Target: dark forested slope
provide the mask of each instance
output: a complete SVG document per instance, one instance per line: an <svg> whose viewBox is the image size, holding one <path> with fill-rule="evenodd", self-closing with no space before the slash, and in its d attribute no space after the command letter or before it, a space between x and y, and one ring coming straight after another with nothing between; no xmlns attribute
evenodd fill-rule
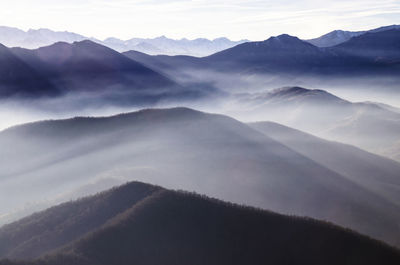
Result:
<svg viewBox="0 0 400 265"><path fill-rule="evenodd" d="M53 208L45 212L37 214L20 223L18 231L14 231L13 236L20 236L29 232L42 239L36 246L38 248L49 239L42 235L54 233L53 229L58 227L59 236L66 236L68 228L73 227L77 221L82 221L81 215L89 217L85 225L90 226L100 211L108 213L109 218L106 224L89 233L82 233L80 239L71 242L64 247L36 260L19 262L4 261L0 264L47 264L51 265L66 264L72 265L147 264L205 264L209 265L238 264L327 264L350 264L354 265L383 264L399 264L400 254L398 250L389 247L379 242L329 224L307 219L284 216L270 212L234 205L188 193L170 191L138 183L130 183L126 185L96 196ZM66 225L60 227L55 219L60 218L64 212L73 213L65 220ZM129 207L120 214L106 212L116 207L120 208L121 201ZM133 199L130 208L126 198L134 196L139 190L141 201ZM107 210L101 208L93 209L91 201L110 206ZM47 226L43 231L31 231L32 223L40 227ZM7 244L2 237L0 243ZM6 226L1 233L7 232Z"/></svg>

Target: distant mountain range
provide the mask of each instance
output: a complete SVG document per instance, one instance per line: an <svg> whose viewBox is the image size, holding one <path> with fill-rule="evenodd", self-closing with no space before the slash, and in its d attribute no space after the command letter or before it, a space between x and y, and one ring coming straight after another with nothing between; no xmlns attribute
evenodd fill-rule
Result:
<svg viewBox="0 0 400 265"><path fill-rule="evenodd" d="M391 80L396 81L400 75L400 29L389 29L368 32L336 46L327 48L320 48L292 36L282 35L260 42L247 42L206 57L180 56L153 56L135 51L129 51L122 54L103 45L87 40L71 43L61 42L33 50L1 47L0 59L2 60L0 83L0 98L19 97L31 98L70 96L80 99L78 105L94 105L103 103L126 106L152 104L165 100L197 100L209 95L216 96L232 92L229 87L215 87L219 74L228 74L232 84L237 76L265 75L284 83L312 80L319 84L333 79L353 84L351 80L357 80L358 86L363 79L374 78L378 80Z"/></svg>
<svg viewBox="0 0 400 265"><path fill-rule="evenodd" d="M93 38L66 31L62 32L58 32L47 29L29 30L26 32L16 28L0 26L0 43L9 47L18 47L32 49L36 49L44 46L48 46L58 42L64 42L71 43L86 40L90 40L113 49L120 52L134 50L153 55L161 54L170 55L179 55L206 56L225 49L230 48L236 45L247 41L248 40L232 41L226 38L218 38L213 40L209 40L204 38L200 38L192 40L184 39L178 40L170 39L164 36L153 38L134 38L127 40L122 40L115 38L108 38L104 40L100 40Z"/></svg>
<svg viewBox="0 0 400 265"><path fill-rule="evenodd" d="M152 55L187 55L201 57L215 53L248 41L249 40L233 41L223 37L212 40L201 38L190 40L186 39L176 40L170 39L164 36L163 36L152 39L134 38L126 41L113 38L109 38L99 43L121 52L133 50Z"/></svg>
<svg viewBox="0 0 400 265"><path fill-rule="evenodd" d="M49 202L68 200L74 192L85 186L103 179L114 179L122 183L128 180L139 180L176 189L189 190L237 203L260 207L283 213L310 217L333 222L398 246L400 231L398 224L400 217L399 181L400 164L389 159L377 156L355 148L333 143L323 145L317 139L314 146L318 151L318 146L326 148L326 153L321 153L318 161L314 155L293 149L283 141L277 141L265 134L227 116L213 115L184 108L147 110L103 118L77 118L65 120L45 121L10 128L0 133L0 166L1 170L0 187L0 215L5 220L12 220L14 210L25 207L25 214L37 209L36 202L48 207ZM334 161L340 161L347 156L346 162L355 167L342 166Z"/></svg>
<svg viewBox="0 0 400 265"><path fill-rule="evenodd" d="M400 251L382 243L330 224L303 218L285 216L262 210L231 204L190 193L173 191L142 183L132 182L96 195L60 205L0 228L0 258L12 258L16 261L5 260L0 261L0 265L50 265L67 264L72 265L147 264L167 264L182 265L195 263L212 265L253 264L271 264L280 265L293 264L328 265L345 264L360 265L377 264L394 265L400 263Z"/></svg>
<svg viewBox="0 0 400 265"><path fill-rule="evenodd" d="M44 28L36 30L32 29L25 31L12 27L0 26L0 43L8 47L18 47L30 49L36 49L44 46L48 46L58 42L64 42L71 43L86 40L90 40L113 49L120 52L124 52L132 50L152 55L186 55L200 57L207 56L220 51L231 48L239 44L251 41L249 40L232 41L227 38L223 37L212 40L204 38L200 38L189 40L185 38L178 40L168 38L164 36L153 38L132 38L128 40L123 40L111 37L101 40L66 31L54 31ZM353 37L359 36L369 32L378 32L393 29L399 29L400 25L390 25L366 31L350 31L336 30L314 39L304 40L318 47L331 47L345 42L349 40Z"/></svg>
<svg viewBox="0 0 400 265"><path fill-rule="evenodd" d="M361 77L372 73L375 77L384 76L398 76L400 69L400 63L398 59L400 55L400 29L389 29L384 31L370 32L351 39L346 42L333 47L325 48L320 48L313 45L296 37L285 34L259 42L247 42L203 58L198 58L186 56L151 56L132 51L123 53L129 57L157 70L173 76L178 76L179 72L192 70L193 71L212 70L220 72L247 75L260 74L264 75L277 76L281 75L290 80L297 78L301 80L308 77L316 79L324 77L340 78L351 77Z"/></svg>
<svg viewBox="0 0 400 265"><path fill-rule="evenodd" d="M351 38L359 36L369 32L377 32L384 31L392 29L400 29L400 25L389 25L391 26L386 26L366 31L351 31L335 30L324 35L320 37L313 39L305 40L308 42L318 47L331 47L345 42L351 39Z"/></svg>

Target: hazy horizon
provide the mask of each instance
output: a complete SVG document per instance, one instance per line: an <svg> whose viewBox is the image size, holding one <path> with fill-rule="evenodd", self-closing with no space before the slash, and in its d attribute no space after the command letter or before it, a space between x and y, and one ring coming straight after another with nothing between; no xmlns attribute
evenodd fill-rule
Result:
<svg viewBox="0 0 400 265"><path fill-rule="evenodd" d="M247 39L256 41L284 33L297 36L303 39L313 38L337 29L356 31L366 30L392 24L400 24L400 2L392 0L378 1L374 0L362 1L316 1L312 0L290 1L259 1L255 0L249 1L236 0L227 2L221 1L200 0L196 1L176 0L151 1L131 0L103 1L71 1L61 3L47 0L31 1L24 0L16 1L6 0L0 3L0 25L19 28L23 30L43 28L47 28L57 31L68 31L95 38L102 39L113 37L124 39L135 37L152 38L165 35L170 38L177 39L186 38L190 39L203 38L214 39L220 37L226 37L233 40Z"/></svg>

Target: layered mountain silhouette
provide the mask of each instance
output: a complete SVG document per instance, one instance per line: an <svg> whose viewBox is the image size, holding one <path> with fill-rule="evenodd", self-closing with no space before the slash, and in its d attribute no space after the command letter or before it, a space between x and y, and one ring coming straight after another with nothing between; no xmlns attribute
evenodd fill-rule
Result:
<svg viewBox="0 0 400 265"><path fill-rule="evenodd" d="M394 29L399 29L400 25L389 25L391 26L386 26L366 31L351 31L335 30L326 34L325 34L320 37L313 39L305 40L308 42L318 47L331 47L345 42L351 39L351 38L359 36L369 32L377 32L389 30Z"/></svg>
<svg viewBox="0 0 400 265"><path fill-rule="evenodd" d="M24 31L17 28L2 26L0 26L0 43L8 47L20 47L30 49L36 49L40 47L47 46L51 45L57 42L66 42L71 43L88 39L88 38L78 34L66 31L62 32L57 32L47 29L41 29L35 30L31 29L27 31Z"/></svg>
<svg viewBox="0 0 400 265"><path fill-rule="evenodd" d="M219 74L264 75L273 76L283 79L277 84L291 80L299 82L310 79L321 84L328 76L329 79L344 78L350 81L357 77L397 79L399 70L398 40L400 35L400 29L393 28L376 32L372 31L351 39L337 46L326 48L320 48L294 37L285 34L259 42L247 42L203 58L187 56L152 56L135 51L131 51L121 54L104 46L88 40L72 43L59 43L33 50L18 48L11 49L12 53L32 69L29 71L25 69L14 70L22 75L26 72L37 72L37 74L26 78L9 78L3 82L4 96L9 95L13 91L23 91L16 94L30 94L25 91L37 91L37 96L63 94L73 91L98 93L89 97L93 100L103 97L118 104L155 102L164 98L174 98L178 100L182 98L197 99L216 91L212 74ZM16 64L3 64L4 70L12 73L13 69L7 69ZM229 93L229 87L217 87ZM201 74L207 71L208 75ZM184 86L178 84L182 81Z"/></svg>
<svg viewBox="0 0 400 265"><path fill-rule="evenodd" d="M114 86L128 87L131 89L142 89L150 87L170 86L174 83L148 68L108 48L87 40L73 44L63 43L57 43L53 45L35 50L13 49L13 53L20 57L20 58L41 71L43 75L48 76L53 82L66 89L73 90L102 90Z"/></svg>
<svg viewBox="0 0 400 265"><path fill-rule="evenodd" d="M387 43L395 43L400 33L399 29L374 33L369 33L358 38L368 37L371 41L363 42L362 46L344 43L339 46L326 49L319 48L309 43L288 35L281 35L277 37L272 37L266 41L245 43L210 56L205 59L215 65L220 69L224 68L242 72L255 73L277 73L311 75L345 76L369 73L380 74L392 74L398 70L397 62L390 62L389 64L375 60L375 58L367 57L363 56L354 50L368 50L377 45L392 45ZM343 49L347 44L354 48L352 52L348 49ZM351 39L347 43L354 43L357 39ZM389 35L386 39L382 39L382 35Z"/></svg>
<svg viewBox="0 0 400 265"><path fill-rule="evenodd" d="M357 37L355 37L348 41L335 47L335 49L349 54L355 54L359 56L364 57L370 58L376 61L383 61L389 64L392 63L398 63L400 60L400 27L394 29L382 31L374 32L369 32Z"/></svg>
<svg viewBox="0 0 400 265"><path fill-rule="evenodd" d="M230 48L238 44L246 42L248 40L232 41L223 37L212 40L201 38L191 40L185 39L175 40L162 36L154 38L132 38L128 40L123 40L111 37L104 40L101 40L66 31L60 32L42 28L37 30L32 29L25 31L16 28L0 26L0 43L8 47L18 47L30 49L36 49L41 47L48 46L58 42L65 42L70 43L88 40L92 41L120 52L133 50L153 55L163 54L166 55L179 55L206 56L225 49Z"/></svg>
<svg viewBox="0 0 400 265"><path fill-rule="evenodd" d="M0 97L2 98L19 95L20 96L28 96L39 97L44 95L51 96L58 95L60 92L46 77L42 75L33 67L32 67L13 54L9 49L2 45L0 45L0 58L1 62L0 69Z"/></svg>
<svg viewBox="0 0 400 265"><path fill-rule="evenodd" d="M361 150L353 146L326 140L274 122L257 122L255 123L249 123L251 127L256 129L277 141L284 144L297 152L310 158L320 164L342 175L346 176L354 182L366 188L377 192L393 203L400 205L400 189L394 185L389 188L388 183L396 183L399 176L398 171L393 171L395 162ZM385 175L380 173L385 171Z"/></svg>
<svg viewBox="0 0 400 265"><path fill-rule="evenodd" d="M306 216L331 221L398 246L400 212L393 193L399 185L397 172L400 172L400 164L383 158L377 159L374 165L367 164L370 154L365 154L366 159L356 159L360 169L355 168L345 175L338 168L328 167L297 151L235 120L225 116L207 114L183 108L158 110L149 110L103 118L78 118L66 120L46 121L11 128L0 133L1 178L0 205L2 219L6 221L12 220L14 210L25 207L29 213L28 201L32 205L72 198L67 194L99 179L116 178L120 181L137 180L153 183L176 189L192 190L204 194L233 202L250 205L285 213ZM374 182L355 182L364 174L366 178L372 178ZM380 188L369 187L372 183ZM360 156L366 153L360 150ZM374 170L366 171L371 166ZM380 178L373 177L379 174Z"/></svg>
<svg viewBox="0 0 400 265"><path fill-rule="evenodd" d="M246 110L245 114L252 115L259 120L271 120L335 140L352 144L367 150L398 160L398 153L397 144L400 140L400 117L399 113L388 107L373 103L354 103L337 97L323 90L312 90L299 87L286 87L270 91L250 94L242 94L238 96L238 104L241 104Z"/></svg>
<svg viewBox="0 0 400 265"><path fill-rule="evenodd" d="M333 31L328 33L321 36L317 38L306 40L308 42L318 47L331 47L345 42L351 39L352 37L359 36L365 33L364 31L357 31L353 32L351 31L335 30Z"/></svg>
<svg viewBox="0 0 400 265"><path fill-rule="evenodd" d="M248 207L244 207L189 193L172 191L141 183L134 182L96 195L57 206L23 219L0 229L0 254L2 258L25 259L24 261L0 261L0 264L73 264L187 264L195 261L200 264L294 264L397 264L400 260L400 252L379 242L333 225L312 220L281 215Z"/></svg>
<svg viewBox="0 0 400 265"><path fill-rule="evenodd" d="M376 76L397 76L399 69L397 57L398 49L398 39L400 35L400 29L389 29L376 32L370 32L333 47L321 48L313 45L296 37L285 34L258 42L247 42L203 58L185 57L174 57L162 56L154 57L132 52L124 53L129 57L162 72L168 73L173 69L187 70L189 68L195 70L204 70L231 73L238 73L243 75L266 74L278 76L282 75L287 79L291 80L295 77L302 79L306 77L318 78L329 77L335 78L356 77L365 77L366 73ZM179 70L174 73L179 75ZM384 60L380 59L384 55Z"/></svg>
<svg viewBox="0 0 400 265"><path fill-rule="evenodd" d="M3 73L11 73L3 75L2 90L3 99L13 95L24 97L35 98L43 96L73 96L78 97L78 101L87 98L88 105L93 104L111 103L119 105L148 104L167 99L181 100L201 97L204 92L190 87L183 87L165 76L111 49L88 40L71 44L61 42L34 50L18 48L7 49L3 46L3 57L10 62L2 65Z"/></svg>
<svg viewBox="0 0 400 265"><path fill-rule="evenodd" d="M122 40L114 38L109 38L103 41L102 44L121 52L124 52L132 50L152 55L168 55L172 56L177 55L184 55L200 57L210 55L212 54L248 41L249 40L232 41L224 37L211 40L203 38L199 38L191 40L186 39L186 38L178 40L171 39L164 36L153 38L154 39L134 38L127 40Z"/></svg>

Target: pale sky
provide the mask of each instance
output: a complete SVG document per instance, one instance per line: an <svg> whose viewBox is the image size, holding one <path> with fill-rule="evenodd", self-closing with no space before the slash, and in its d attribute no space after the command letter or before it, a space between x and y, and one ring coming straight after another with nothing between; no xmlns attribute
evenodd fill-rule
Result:
<svg viewBox="0 0 400 265"><path fill-rule="evenodd" d="M304 39L318 36L335 29L352 30L363 30L391 24L400 24L400 0L248 0L101 0L0 0L0 25L17 27L25 30L29 29L48 28L61 31L65 30L102 39L109 37L117 37L123 39L128 39L134 37L154 37L162 35L176 39L185 37L191 39L199 37L213 38L225 36L235 40L243 39L258 40L266 39L270 36L285 33L297 36Z"/></svg>

